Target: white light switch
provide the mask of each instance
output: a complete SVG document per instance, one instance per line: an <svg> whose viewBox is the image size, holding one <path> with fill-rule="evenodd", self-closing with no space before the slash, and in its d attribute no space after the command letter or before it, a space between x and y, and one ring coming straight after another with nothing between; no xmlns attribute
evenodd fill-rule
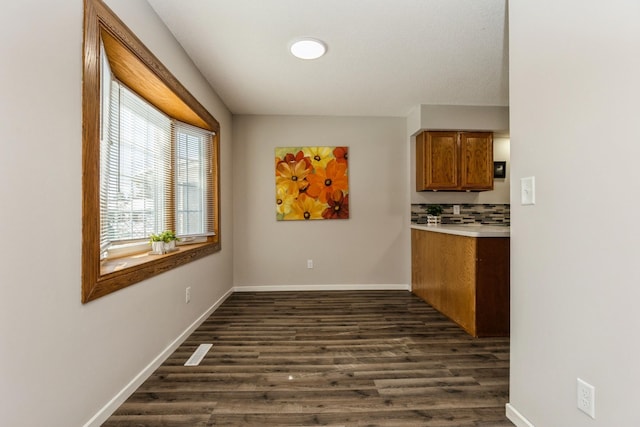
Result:
<svg viewBox="0 0 640 427"><path fill-rule="evenodd" d="M535 205L535 177L526 177L521 179L521 205Z"/></svg>

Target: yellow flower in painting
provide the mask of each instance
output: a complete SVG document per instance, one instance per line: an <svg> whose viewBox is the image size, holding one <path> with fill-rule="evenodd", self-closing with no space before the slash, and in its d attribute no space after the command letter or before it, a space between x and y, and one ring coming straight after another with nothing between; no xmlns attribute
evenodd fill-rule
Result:
<svg viewBox="0 0 640 427"><path fill-rule="evenodd" d="M292 205L295 201L295 196L287 192L288 186L277 186L276 197L276 208L277 214L286 215L290 213L292 208Z"/></svg>
<svg viewBox="0 0 640 427"><path fill-rule="evenodd" d="M326 207L324 203L319 203L315 198L308 197L304 194L300 194L296 201L292 205L290 214L285 218L290 219L322 219L322 213Z"/></svg>
<svg viewBox="0 0 640 427"><path fill-rule="evenodd" d="M312 171L305 160L302 159L298 161L289 161L291 162L282 161L276 165L276 184L279 188L281 186L286 189L287 193L297 197L300 191L304 191L308 187L307 175Z"/></svg>
<svg viewBox="0 0 640 427"><path fill-rule="evenodd" d="M328 147L308 147L304 148L305 155L309 158L314 169L320 168L324 169L329 161L334 158L333 154L332 147Z"/></svg>

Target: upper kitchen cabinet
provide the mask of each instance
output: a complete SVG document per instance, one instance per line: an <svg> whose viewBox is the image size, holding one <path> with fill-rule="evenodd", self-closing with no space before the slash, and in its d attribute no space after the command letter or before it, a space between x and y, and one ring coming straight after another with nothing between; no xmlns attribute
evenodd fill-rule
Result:
<svg viewBox="0 0 640 427"><path fill-rule="evenodd" d="M426 131L416 135L416 191L485 191L493 189L493 134L489 132Z"/></svg>
<svg viewBox="0 0 640 427"><path fill-rule="evenodd" d="M461 159L461 189L480 191L493 190L493 134L485 132L461 132L459 135L460 139Z"/></svg>

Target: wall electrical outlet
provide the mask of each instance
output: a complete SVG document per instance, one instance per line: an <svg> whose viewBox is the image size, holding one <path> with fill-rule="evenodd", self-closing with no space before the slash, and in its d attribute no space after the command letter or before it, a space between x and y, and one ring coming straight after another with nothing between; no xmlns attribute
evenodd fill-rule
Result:
<svg viewBox="0 0 640 427"><path fill-rule="evenodd" d="M577 381L577 407L582 411L591 417L595 419L595 387L578 378Z"/></svg>
<svg viewBox="0 0 640 427"><path fill-rule="evenodd" d="M308 269L312 269L313 267L313 261L312 259L308 259L307 262L307 267Z"/></svg>
<svg viewBox="0 0 640 427"><path fill-rule="evenodd" d="M185 303L189 303L191 298L191 287L187 287L185 293Z"/></svg>
<svg viewBox="0 0 640 427"><path fill-rule="evenodd" d="M453 205L453 214L455 215L459 215L460 213L460 205Z"/></svg>

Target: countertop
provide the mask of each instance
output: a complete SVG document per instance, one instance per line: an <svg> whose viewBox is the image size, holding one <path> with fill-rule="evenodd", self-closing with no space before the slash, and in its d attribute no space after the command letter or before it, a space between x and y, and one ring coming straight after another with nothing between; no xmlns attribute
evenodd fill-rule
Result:
<svg viewBox="0 0 640 427"><path fill-rule="evenodd" d="M411 229L457 235L469 237L510 237L510 227L508 226L473 224L458 225L450 224L428 225L411 223Z"/></svg>

